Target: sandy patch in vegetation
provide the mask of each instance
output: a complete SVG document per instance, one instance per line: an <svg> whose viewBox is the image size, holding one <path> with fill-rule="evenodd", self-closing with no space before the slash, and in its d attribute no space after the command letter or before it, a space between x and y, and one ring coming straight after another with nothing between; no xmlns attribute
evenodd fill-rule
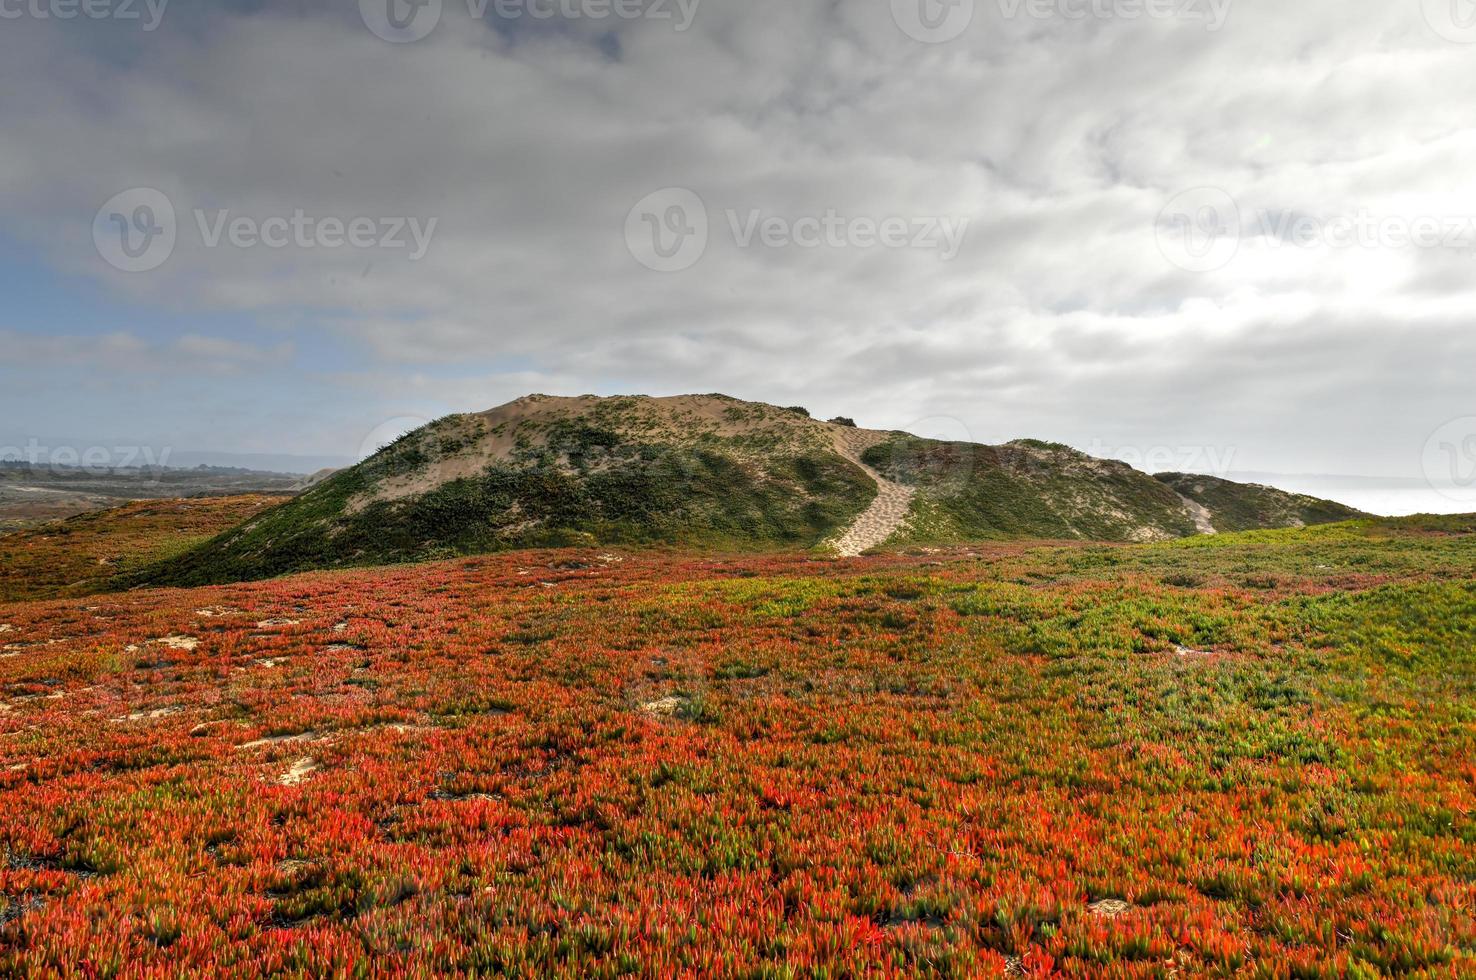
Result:
<svg viewBox="0 0 1476 980"><path fill-rule="evenodd" d="M137 722L160 719L180 713L183 709L178 706L168 706L154 710L134 712L124 716L113 718L114 723Z"/></svg>
<svg viewBox="0 0 1476 980"><path fill-rule="evenodd" d="M641 705L641 711L659 717L674 717L685 707L689 704L688 699L675 695L671 695Z"/></svg>
<svg viewBox="0 0 1476 980"><path fill-rule="evenodd" d="M1133 906L1128 902L1118 899L1103 899L1088 906L1089 911L1094 915L1106 918L1116 918L1123 915L1132 910Z"/></svg>
<svg viewBox="0 0 1476 980"><path fill-rule="evenodd" d="M1180 493L1185 509L1193 521L1200 535L1217 535L1218 531L1213 525L1211 512L1203 505Z"/></svg>
<svg viewBox="0 0 1476 980"><path fill-rule="evenodd" d="M324 739L316 732L310 731L291 735L270 736L236 746L236 750L251 750L287 744L315 742Z"/></svg>
<svg viewBox="0 0 1476 980"><path fill-rule="evenodd" d="M840 431L835 434L834 442L837 452L864 471L876 484L879 493L872 504L831 544L841 557L855 557L882 544L896 533L906 522L915 494L913 489L887 479L862 461L860 453L885 437L882 433L837 427Z"/></svg>
<svg viewBox="0 0 1476 980"><path fill-rule="evenodd" d="M283 786L295 786L304 782L315 772L319 770L316 760L311 757L303 757L293 762L287 770L279 776L277 781Z"/></svg>

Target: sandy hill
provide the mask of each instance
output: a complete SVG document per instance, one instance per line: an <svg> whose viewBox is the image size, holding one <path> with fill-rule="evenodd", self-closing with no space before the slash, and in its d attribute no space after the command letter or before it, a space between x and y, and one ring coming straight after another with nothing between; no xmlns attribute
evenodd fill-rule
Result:
<svg viewBox="0 0 1476 980"><path fill-rule="evenodd" d="M486 412L451 416L409 434L357 466L332 474L292 501L149 573L152 583L193 584L258 578L302 570L423 559L514 548L590 544L665 544L731 550L815 548L846 555L881 546L1014 538L1153 541L1241 527L1256 514L1256 527L1293 526L1358 516L1348 508L1256 487L1160 480L1117 462L1094 459L1067 447L1028 440L997 446L942 442L813 419L805 411L717 396L567 398L533 395Z"/></svg>

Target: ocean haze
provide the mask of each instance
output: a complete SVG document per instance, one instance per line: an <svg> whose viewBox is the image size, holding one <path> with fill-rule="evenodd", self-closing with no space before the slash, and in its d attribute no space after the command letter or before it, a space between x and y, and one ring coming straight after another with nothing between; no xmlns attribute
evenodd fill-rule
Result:
<svg viewBox="0 0 1476 980"><path fill-rule="evenodd" d="M1330 475L1255 473L1232 473L1227 478L1237 481L1270 485L1287 491L1326 498L1370 513L1392 517L1425 514L1465 514L1476 510L1476 488L1451 484L1433 485L1424 479L1410 479Z"/></svg>

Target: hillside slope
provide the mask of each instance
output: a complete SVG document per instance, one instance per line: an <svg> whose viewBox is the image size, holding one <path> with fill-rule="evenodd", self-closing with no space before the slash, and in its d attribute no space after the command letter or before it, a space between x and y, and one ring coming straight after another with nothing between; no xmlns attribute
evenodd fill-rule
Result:
<svg viewBox="0 0 1476 980"><path fill-rule="evenodd" d="M1224 533L1274 527L1297 527L1351 520L1365 515L1353 508L1334 502L1254 484L1243 484L1208 476L1172 473L1156 475L1158 480L1205 509L1215 530Z"/></svg>
<svg viewBox="0 0 1476 980"><path fill-rule="evenodd" d="M333 475L286 505L178 560L159 567L149 581L189 585L248 579L310 569L423 559L514 548L601 544L681 544L732 550L813 547L846 526L870 505L877 492L875 482L837 450L829 431L834 427L789 410L718 396L668 398L561 398L530 396L485 413L451 416L409 434L361 464Z"/></svg>
<svg viewBox="0 0 1476 980"><path fill-rule="evenodd" d="M957 541L1026 538L1146 542L1193 535L1198 530L1182 499L1171 489L1124 463L1094 458L1065 446L1025 439L1000 446L938 442L904 434L895 434L866 451L862 459L888 477L919 489L909 526L898 536L897 543L944 543Z"/></svg>
<svg viewBox="0 0 1476 980"><path fill-rule="evenodd" d="M562 398L532 395L488 412L448 417L409 434L358 466L333 474L294 500L141 577L150 584L195 585L266 577L305 570L425 559L514 548L609 544L661 544L729 550L824 549L851 555L878 545L1031 538L1119 541L1161 541L1209 530L1197 508L1169 485L1120 463L1098 460L1062 446L1026 440L997 447L940 442L812 419L806 412L721 396ZM1293 519L1255 525L1284 526Z"/></svg>

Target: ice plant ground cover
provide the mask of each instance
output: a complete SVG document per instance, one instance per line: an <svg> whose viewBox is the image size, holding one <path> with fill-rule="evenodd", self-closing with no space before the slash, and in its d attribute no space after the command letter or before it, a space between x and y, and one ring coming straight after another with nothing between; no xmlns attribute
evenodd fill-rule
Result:
<svg viewBox="0 0 1476 980"><path fill-rule="evenodd" d="M837 561L799 555L723 558L589 551L533 552L242 585L0 604L0 974L21 976L334 975L687 976L1473 976L1476 963L1476 528L1470 518L1357 524L1126 547L1005 545Z"/></svg>
<svg viewBox="0 0 1476 980"><path fill-rule="evenodd" d="M170 558L281 503L284 497L264 494L246 494L215 497L138 501L107 510L91 512L24 531L0 535L0 602L95 592L115 578L153 562Z"/></svg>

